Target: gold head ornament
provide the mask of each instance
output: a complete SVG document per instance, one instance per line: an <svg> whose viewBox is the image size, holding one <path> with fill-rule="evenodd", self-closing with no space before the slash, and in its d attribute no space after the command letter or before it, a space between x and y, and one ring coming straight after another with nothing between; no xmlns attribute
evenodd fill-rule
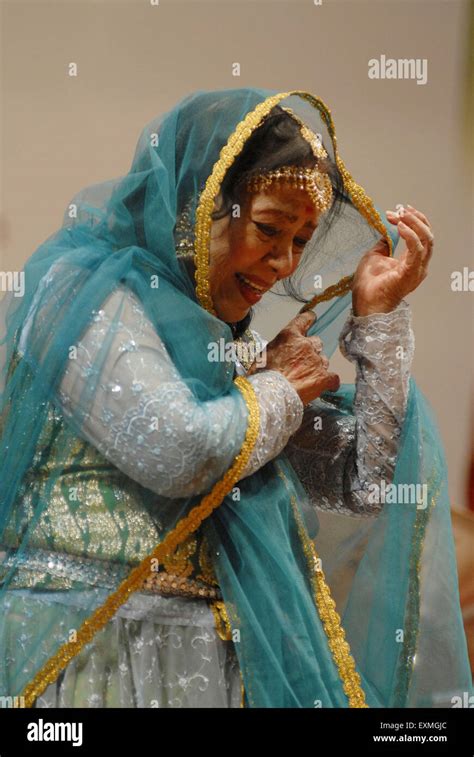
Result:
<svg viewBox="0 0 474 757"><path fill-rule="evenodd" d="M333 195L331 180L327 173L321 170L318 165L311 168L291 165L268 171L262 171L250 177L246 184L247 192L257 192L267 189L275 182L285 182L296 188L307 191L317 209L321 212L326 212L331 206ZM322 143L322 136L312 132L290 108L282 107L299 124L302 137L308 142L317 161L327 158L327 153Z"/></svg>
<svg viewBox="0 0 474 757"><path fill-rule="evenodd" d="M295 166L284 166L280 168L270 171L258 173L251 177L246 184L247 191L252 193L268 189L274 183L284 182L297 189L305 190L311 198L316 208L322 213L327 211L331 207L333 193L330 179L327 173L321 172L317 167L313 168L306 168Z"/></svg>

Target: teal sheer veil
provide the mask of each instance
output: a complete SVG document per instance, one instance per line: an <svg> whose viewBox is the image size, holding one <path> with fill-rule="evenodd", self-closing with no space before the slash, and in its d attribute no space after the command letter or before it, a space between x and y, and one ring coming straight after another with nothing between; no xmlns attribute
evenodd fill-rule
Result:
<svg viewBox="0 0 474 757"><path fill-rule="evenodd" d="M330 356L350 307L350 279L362 254L384 235L394 247L384 220L362 188L355 183L339 157L331 114L322 101L305 92L280 93L259 88L196 92L148 124L141 133L130 170L125 176L83 190L68 204L62 227L38 247L24 266L24 296L8 293L1 304L1 490L0 494L1 570L1 695L20 697L28 707L107 623L133 592L140 590L146 576L194 530L205 529L226 607L243 679L246 707L450 707L472 689L460 608L444 454L432 410L412 378L393 483L428 485L428 507L387 501L379 517L368 519L336 517L330 528L323 528L284 452L250 476L239 481L259 432L258 403L246 378L234 378L231 364L208 361L208 343L233 340L232 327L216 317L208 283L209 233L213 203L223 179L252 134L277 104L289 108L322 140L342 182L344 199L337 215L326 215L304 252L308 267L301 283L314 306L314 274L322 274L326 293L317 299L318 317L311 333L319 333ZM37 549L61 552L65 534L51 528L57 500L75 523L74 555L90 557L90 538L81 516L86 503L70 498L69 485L82 425L92 407L113 336L112 330L92 362L77 411L64 422L58 410L57 390L75 345L108 296L121 284L135 293L204 414L212 401L231 393L241 405L240 420L233 431L241 449L228 471L203 495L167 500L137 484L137 491L156 528L156 548L142 559L131 561L120 543L115 548L107 583L76 572L59 589L53 569L30 582L25 566ZM177 223L185 209L189 216L196 267L196 280L177 254ZM341 414L352 414L353 385L345 385L330 397ZM111 562L105 546L93 556ZM340 527L350 519L350 533ZM232 495L238 480L239 500Z"/></svg>

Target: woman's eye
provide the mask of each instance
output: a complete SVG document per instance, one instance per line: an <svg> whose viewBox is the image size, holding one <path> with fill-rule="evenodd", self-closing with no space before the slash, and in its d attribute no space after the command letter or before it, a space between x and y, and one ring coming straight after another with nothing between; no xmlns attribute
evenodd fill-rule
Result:
<svg viewBox="0 0 474 757"><path fill-rule="evenodd" d="M266 235L271 237L279 233L279 230L275 227L271 225L258 222L254 222L257 228L261 231ZM294 238L294 244L302 251L304 247L308 242L309 240L302 238Z"/></svg>
<svg viewBox="0 0 474 757"><path fill-rule="evenodd" d="M295 238L294 242L297 246L302 248L307 244L309 240L301 238Z"/></svg>
<svg viewBox="0 0 474 757"><path fill-rule="evenodd" d="M257 222L255 222L256 225L258 229L268 236L274 236L278 231L279 230L270 225L265 224Z"/></svg>

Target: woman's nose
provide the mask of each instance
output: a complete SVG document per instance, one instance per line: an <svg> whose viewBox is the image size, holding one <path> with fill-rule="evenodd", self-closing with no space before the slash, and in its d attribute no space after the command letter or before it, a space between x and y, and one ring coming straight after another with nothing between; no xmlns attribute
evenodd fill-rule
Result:
<svg viewBox="0 0 474 757"><path fill-rule="evenodd" d="M293 254L291 245L288 247L282 245L272 250L271 255L270 264L273 270L277 273L279 278L283 278L291 273L293 266Z"/></svg>

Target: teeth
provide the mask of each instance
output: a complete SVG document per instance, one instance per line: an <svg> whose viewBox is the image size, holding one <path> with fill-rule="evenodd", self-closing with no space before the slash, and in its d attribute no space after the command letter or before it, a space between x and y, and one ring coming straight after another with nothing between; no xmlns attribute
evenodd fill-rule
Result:
<svg viewBox="0 0 474 757"><path fill-rule="evenodd" d="M242 280L249 286L254 290L258 292L264 292L266 288L262 287L259 287L259 286L252 283L242 274L241 273L237 273L238 278Z"/></svg>

